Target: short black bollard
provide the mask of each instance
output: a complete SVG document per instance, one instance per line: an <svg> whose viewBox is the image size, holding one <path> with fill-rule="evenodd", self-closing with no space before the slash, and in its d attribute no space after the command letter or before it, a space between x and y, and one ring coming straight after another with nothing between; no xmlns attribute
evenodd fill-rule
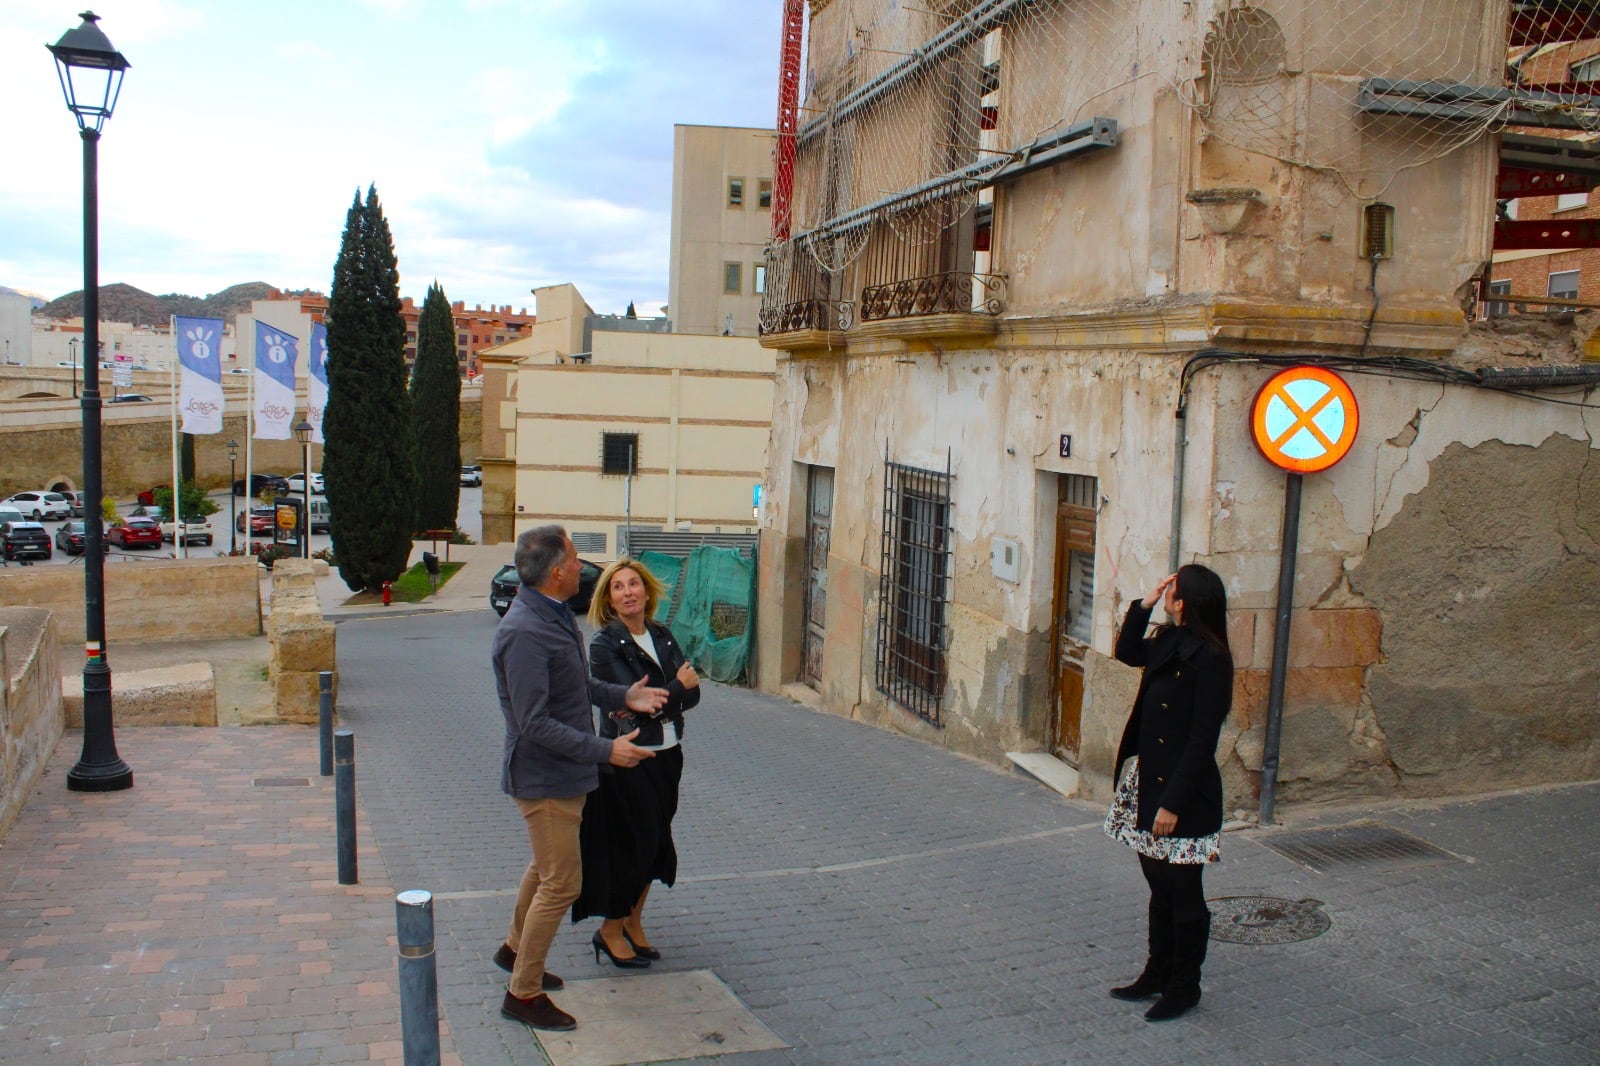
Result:
<svg viewBox="0 0 1600 1066"><path fill-rule="evenodd" d="M407 890L396 895L398 963L403 1059L405 1066L440 1066L437 974L434 946L433 898L426 890Z"/></svg>
<svg viewBox="0 0 1600 1066"><path fill-rule="evenodd" d="M342 886L358 883L356 834L354 737L352 731L341 730L334 733L335 791L338 881Z"/></svg>
<svg viewBox="0 0 1600 1066"><path fill-rule="evenodd" d="M333 675L331 671L320 671L319 676L319 724L320 774L325 777L333 775L333 724L334 710L332 685Z"/></svg>

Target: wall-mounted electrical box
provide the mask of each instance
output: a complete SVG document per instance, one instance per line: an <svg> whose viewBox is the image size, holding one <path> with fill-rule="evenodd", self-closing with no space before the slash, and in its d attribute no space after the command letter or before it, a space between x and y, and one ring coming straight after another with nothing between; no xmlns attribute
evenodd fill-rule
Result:
<svg viewBox="0 0 1600 1066"><path fill-rule="evenodd" d="M993 537L991 543L992 572L997 579L1015 583L1020 582L1020 545L1015 541L1007 538Z"/></svg>
<svg viewBox="0 0 1600 1066"><path fill-rule="evenodd" d="M1389 204L1374 202L1362 207L1361 226L1361 256L1365 259L1388 259L1394 256L1394 234L1395 208Z"/></svg>

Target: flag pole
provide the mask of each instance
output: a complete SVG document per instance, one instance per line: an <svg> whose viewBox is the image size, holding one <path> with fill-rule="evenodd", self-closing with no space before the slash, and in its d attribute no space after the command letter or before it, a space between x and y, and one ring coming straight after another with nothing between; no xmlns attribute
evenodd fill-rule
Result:
<svg viewBox="0 0 1600 1066"><path fill-rule="evenodd" d="M245 535L244 542L247 555L251 554L252 537L250 518L254 497L252 490L253 482L254 393L256 356L256 337L255 320L252 314L249 346L250 360L247 371L246 469L246 476L243 486Z"/></svg>
<svg viewBox="0 0 1600 1066"><path fill-rule="evenodd" d="M180 340L178 335L174 316L169 316L169 332L174 340L173 360L169 367L169 385L171 392L170 413L173 475L171 516L174 529L174 558L185 558L181 502L181 475L178 436L178 415L179 395L177 384Z"/></svg>

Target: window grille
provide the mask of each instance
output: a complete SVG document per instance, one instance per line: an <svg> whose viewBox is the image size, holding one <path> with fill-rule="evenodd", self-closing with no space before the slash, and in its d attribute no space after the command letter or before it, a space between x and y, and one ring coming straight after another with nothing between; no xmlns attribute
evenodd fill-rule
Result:
<svg viewBox="0 0 1600 1066"><path fill-rule="evenodd" d="M876 679L877 690L932 724L941 726L941 705L946 683L948 636L947 603L951 578L952 544L949 458L944 473L892 463L886 455Z"/></svg>
<svg viewBox="0 0 1600 1066"><path fill-rule="evenodd" d="M637 476L638 470L638 433L615 433L607 432L602 434L601 451L601 475L625 476L630 474Z"/></svg>

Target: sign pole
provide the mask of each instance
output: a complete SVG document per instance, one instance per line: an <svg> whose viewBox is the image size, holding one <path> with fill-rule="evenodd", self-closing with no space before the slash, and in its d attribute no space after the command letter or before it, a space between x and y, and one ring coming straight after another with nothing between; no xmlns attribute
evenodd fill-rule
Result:
<svg viewBox="0 0 1600 1066"><path fill-rule="evenodd" d="M1303 475L1291 471L1287 476L1277 595L1273 654L1270 671L1268 709L1262 764L1259 815L1260 825L1271 824L1274 817L1275 795L1279 769L1283 708L1290 640Z"/></svg>

